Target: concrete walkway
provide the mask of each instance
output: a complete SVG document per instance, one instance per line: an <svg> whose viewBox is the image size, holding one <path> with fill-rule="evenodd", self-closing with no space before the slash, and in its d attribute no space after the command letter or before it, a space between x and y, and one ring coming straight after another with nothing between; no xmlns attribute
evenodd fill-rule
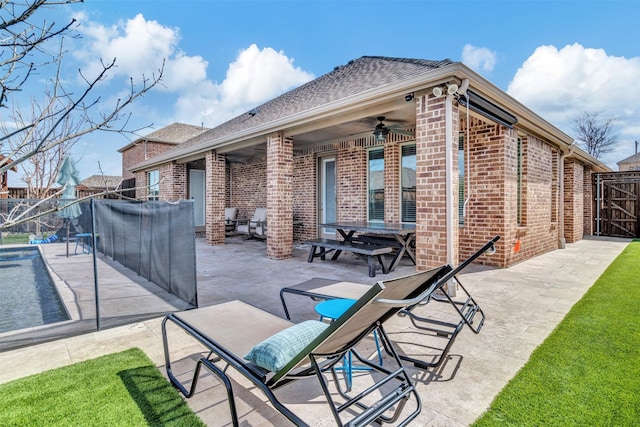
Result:
<svg viewBox="0 0 640 427"><path fill-rule="evenodd" d="M459 278L479 303L488 317L479 336L465 329L458 338L445 362L440 368L426 371L410 368L423 404L422 412L412 425L439 426L465 426L474 421L489 405L494 397L525 363L533 350L543 341L605 269L629 242L619 240L584 240L506 269L471 268ZM365 264L345 256L341 262L317 261L306 263L306 248L296 249L293 259L282 261L267 260L264 254L264 243L233 240L222 246L208 246L199 240L197 247L199 301L201 306L240 299L282 316L278 293L281 288L316 276L371 284L375 279L368 278ZM142 348L164 373L164 360L160 328L161 318L154 319L0 353L0 383L61 366L134 347ZM315 379L296 381L277 392L281 400L311 424L321 426L335 425ZM265 401L265 397L239 375L232 375L242 426L287 425L287 421ZM194 411L210 426L230 425L224 390L214 378L205 374L199 383L199 391L189 402ZM179 367L187 372L203 349L184 333L172 333L173 359L180 359ZM419 342L420 336L407 328L409 321L394 317L386 327L395 343ZM301 299L292 316L296 321L315 317L312 301ZM390 275L378 275L378 281L414 271L412 265L405 263ZM425 306L440 314L437 302ZM74 270L67 270L67 277L74 275Z"/></svg>

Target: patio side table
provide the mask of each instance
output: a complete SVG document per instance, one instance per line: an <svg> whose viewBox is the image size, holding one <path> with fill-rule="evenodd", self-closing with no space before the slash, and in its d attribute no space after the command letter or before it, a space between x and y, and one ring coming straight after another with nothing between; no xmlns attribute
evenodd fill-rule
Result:
<svg viewBox="0 0 640 427"><path fill-rule="evenodd" d="M321 322L325 317L331 321L332 321L338 318L347 310L351 307L356 300L352 299L339 299L331 299L320 302L315 307L315 311L320 317ZM346 375L347 391L351 390L352 382L352 372L355 370L372 370L369 367L353 366L352 361L352 352L349 350L343 358L343 365L334 369L345 371ZM383 362L382 352L381 352L376 329L373 333L380 365L382 366Z"/></svg>

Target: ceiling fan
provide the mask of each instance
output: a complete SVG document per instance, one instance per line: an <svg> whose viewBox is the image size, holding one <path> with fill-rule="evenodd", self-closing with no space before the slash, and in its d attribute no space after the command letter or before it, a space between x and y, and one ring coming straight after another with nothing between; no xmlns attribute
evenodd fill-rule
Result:
<svg viewBox="0 0 640 427"><path fill-rule="evenodd" d="M413 132L408 131L405 129L396 125L387 126L383 123L386 117L384 116L379 116L376 118L379 122L375 127L373 134L375 135L377 141L381 142L385 141L388 134L391 133L408 136L414 136Z"/></svg>

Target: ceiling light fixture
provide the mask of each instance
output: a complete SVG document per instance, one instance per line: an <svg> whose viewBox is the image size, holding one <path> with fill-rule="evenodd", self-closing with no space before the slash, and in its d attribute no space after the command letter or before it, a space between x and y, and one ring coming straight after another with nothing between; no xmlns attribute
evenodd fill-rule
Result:
<svg viewBox="0 0 640 427"><path fill-rule="evenodd" d="M385 128L380 128L382 129L376 129L373 133L377 142L382 142L386 141L387 136L389 132L389 130Z"/></svg>

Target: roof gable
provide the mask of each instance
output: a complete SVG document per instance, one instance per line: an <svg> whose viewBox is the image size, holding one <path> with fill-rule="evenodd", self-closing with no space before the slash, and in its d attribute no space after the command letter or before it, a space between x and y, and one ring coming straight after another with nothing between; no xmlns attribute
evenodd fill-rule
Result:
<svg viewBox="0 0 640 427"><path fill-rule="evenodd" d="M177 122L170 125L166 126L151 133L144 137L139 138L123 147L118 150L119 152L123 152L140 142L144 141L176 145L182 143L208 131L209 129L202 126L196 126Z"/></svg>
<svg viewBox="0 0 640 427"><path fill-rule="evenodd" d="M636 163L640 163L640 153L637 153L633 155L618 162L616 163L619 165L623 164Z"/></svg>

